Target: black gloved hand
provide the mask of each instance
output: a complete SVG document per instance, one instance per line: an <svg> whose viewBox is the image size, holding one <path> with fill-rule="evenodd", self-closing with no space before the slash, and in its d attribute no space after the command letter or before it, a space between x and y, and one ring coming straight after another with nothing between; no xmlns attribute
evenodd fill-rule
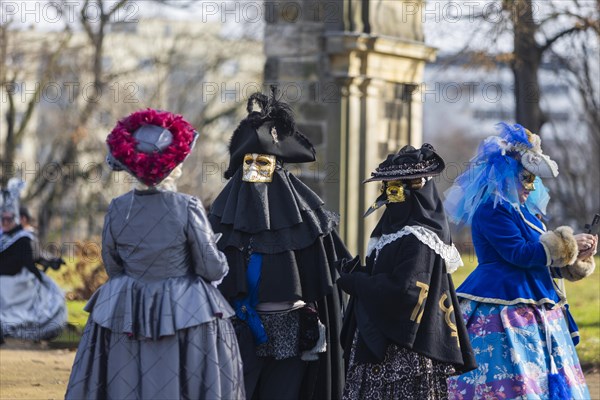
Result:
<svg viewBox="0 0 600 400"><path fill-rule="evenodd" d="M360 257L358 254L357 256L350 260L346 259L342 259L340 262L340 273L344 273L349 274L354 272L358 272L363 268L361 265L360 261Z"/></svg>
<svg viewBox="0 0 600 400"><path fill-rule="evenodd" d="M346 273L342 273L340 277L336 282L339 288L340 288L345 292L351 295L355 295L355 276L352 275L354 274Z"/></svg>
<svg viewBox="0 0 600 400"><path fill-rule="evenodd" d="M43 271L45 272L50 268L56 270L60 269L61 265L66 265L65 261L61 258L46 258L40 257L36 262L44 267Z"/></svg>

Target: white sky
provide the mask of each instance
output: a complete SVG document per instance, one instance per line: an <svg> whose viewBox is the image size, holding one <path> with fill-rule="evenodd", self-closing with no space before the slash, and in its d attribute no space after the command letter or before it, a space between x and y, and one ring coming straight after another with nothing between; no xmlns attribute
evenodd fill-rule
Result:
<svg viewBox="0 0 600 400"><path fill-rule="evenodd" d="M462 0L458 1L446 0L429 0L423 5L407 2L403 11L407 13L415 13L414 6L422 7L421 12L427 44L440 49L442 53L451 53L461 50L465 43L470 42L475 48L480 44L490 51L489 29L493 26L498 27L509 23L502 14L497 0ZM183 9L158 5L154 2L145 0L135 0L119 11L115 18L127 21L134 21L140 18L152 17L172 19L193 20L200 23L220 21L228 26L223 30L235 38L251 28L253 36L260 37L266 14L270 12L264 5L263 0L240 0L196 1L193 6ZM0 23L12 20L14 26L44 30L62 30L66 23L76 27L77 16L85 0L0 0ZM574 11L576 3L580 5L579 13L597 16L597 0L580 0L576 2L569 0L536 0L534 4L534 19L539 20L555 10L567 10ZM492 49L500 53L512 50L512 36L506 34L499 37ZM573 22L562 18L544 28L548 35ZM88 15L93 19L98 13L97 5L92 1L88 8ZM473 14L485 12L487 16L483 22L469 17ZM115 4L117 0L109 0L105 2L109 7ZM374 1L397 1L395 0L370 0Z"/></svg>
<svg viewBox="0 0 600 400"><path fill-rule="evenodd" d="M504 52L511 51L513 47L511 34L500 34L494 44L490 43L491 38L495 36L494 29L500 30L504 27L509 26L511 21L501 12L499 1L491 0L442 0L440 1L427 1L422 10L422 18L427 44L438 48L443 53L455 53L461 50L466 43L470 44L472 48L478 48L492 52ZM551 13L560 13L571 12L576 14L598 19L597 0L534 0L533 5L533 18L538 22L545 20ZM572 26L575 21L571 18L563 16L556 20L543 25L537 38L539 43L545 42L544 36L550 37L567 26ZM471 18L473 14L487 14L483 19Z"/></svg>
<svg viewBox="0 0 600 400"><path fill-rule="evenodd" d="M160 5L151 1L135 0L130 2L115 14L115 19L133 22L145 17L181 20L196 20L201 23L221 21L231 26L245 21L259 22L263 19L262 1L232 1L228 0L212 1L197 1L194 5L182 9L176 7ZM10 20L15 27L28 28L33 26L37 29L44 30L62 30L65 24L76 24L78 15L84 4L84 0L63 0L59 1L47 0L36 1L28 0L0 0L0 22L4 24ZM92 21L97 18L99 5L91 1L86 10ZM119 1L113 0L105 1L108 10Z"/></svg>

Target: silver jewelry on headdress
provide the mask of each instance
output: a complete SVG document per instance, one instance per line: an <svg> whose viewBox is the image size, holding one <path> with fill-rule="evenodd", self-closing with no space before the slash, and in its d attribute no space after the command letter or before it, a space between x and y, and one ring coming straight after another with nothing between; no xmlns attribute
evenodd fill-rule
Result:
<svg viewBox="0 0 600 400"><path fill-rule="evenodd" d="M513 144L509 144L510 150L517 151L520 155L520 161L524 168L533 174L542 178L553 178L557 177L559 172L557 163L547 155L543 153L541 146L541 138L537 135L526 129L525 130L529 142L533 146L530 148L520 143Z"/></svg>

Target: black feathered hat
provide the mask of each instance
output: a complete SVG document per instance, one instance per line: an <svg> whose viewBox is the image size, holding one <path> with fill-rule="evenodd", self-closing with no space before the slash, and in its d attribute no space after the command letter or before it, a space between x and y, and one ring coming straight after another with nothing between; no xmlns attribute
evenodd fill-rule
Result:
<svg viewBox="0 0 600 400"><path fill-rule="evenodd" d="M364 181L364 183L374 181L385 181L414 179L424 177L429 177L437 175L443 171L445 167L444 161L435 151L432 145L425 143L419 150L409 145L405 146L396 154L391 154L371 173L372 177Z"/></svg>
<svg viewBox="0 0 600 400"><path fill-rule="evenodd" d="M242 120L232 135L229 146L230 158L229 166L224 175L226 179L231 178L242 164L245 154L252 153L275 155L278 161L292 163L301 163L315 161L315 149L310 140L297 130L293 116L293 112L289 105L277 99L276 94L276 88L272 87L271 98L261 93L256 93L250 96L247 103L248 116Z"/></svg>

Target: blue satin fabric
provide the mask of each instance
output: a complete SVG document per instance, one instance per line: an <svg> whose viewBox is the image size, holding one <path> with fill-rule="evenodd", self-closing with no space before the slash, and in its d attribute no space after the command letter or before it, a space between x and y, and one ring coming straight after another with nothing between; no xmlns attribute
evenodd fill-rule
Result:
<svg viewBox="0 0 600 400"><path fill-rule="evenodd" d="M246 277L248 285L248 295L242 299L234 301L234 307L237 318L247 323L253 336L256 345L266 343L268 339L260 318L255 308L258 303L258 289L261 275L262 259L262 254L258 253L253 253L250 257L246 273Z"/></svg>
<svg viewBox="0 0 600 400"><path fill-rule="evenodd" d="M541 233L530 226L527 222L544 231L544 227L539 219L529 212L525 205L517 209L505 201L494 205L493 200L481 205L475 213L472 223L472 240L478 260L478 266L457 289L457 296L485 303L508 304L528 303L533 304L558 304L561 300L555 288L544 247L540 241ZM564 308L571 332L577 332L577 327L567 308ZM520 215L519 210L526 220Z"/></svg>
<svg viewBox="0 0 600 400"><path fill-rule="evenodd" d="M505 202L495 205L491 201L479 207L474 216L472 227L472 238L479 265L458 289L458 296L462 293L489 299L499 299L507 301L518 299L538 301L545 299L558 303L560 299L553 286L551 275L547 266L548 260L543 246L539 239L540 233L527 225L516 209L511 205ZM529 213L525 207L521 207L521 211L528 221L543 230L541 223L537 218Z"/></svg>

